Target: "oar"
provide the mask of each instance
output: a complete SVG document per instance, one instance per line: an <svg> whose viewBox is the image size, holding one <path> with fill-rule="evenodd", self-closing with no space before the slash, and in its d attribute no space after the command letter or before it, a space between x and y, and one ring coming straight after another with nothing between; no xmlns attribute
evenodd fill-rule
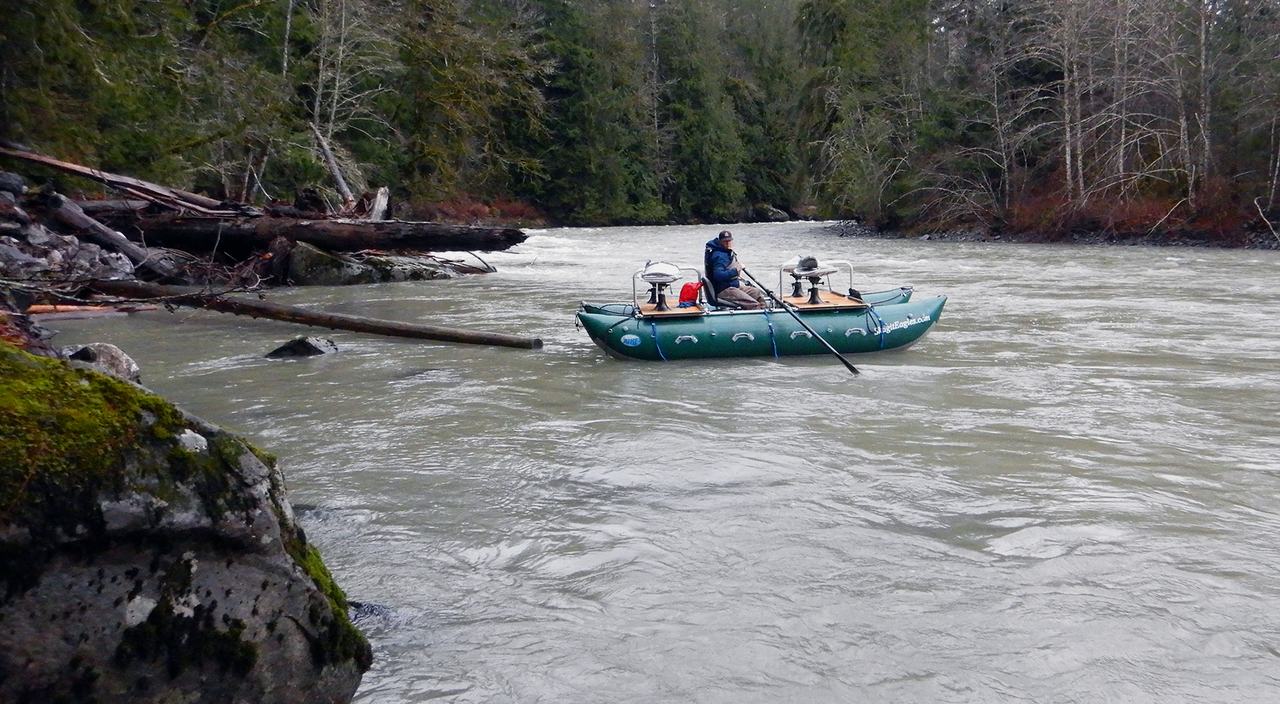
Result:
<svg viewBox="0 0 1280 704"><path fill-rule="evenodd" d="M807 331L816 339L850 371L855 376L860 374L859 370L852 364L828 342L803 320L793 308L778 298L768 289L762 285L743 267L740 272L768 296L772 300L785 310Z"/></svg>

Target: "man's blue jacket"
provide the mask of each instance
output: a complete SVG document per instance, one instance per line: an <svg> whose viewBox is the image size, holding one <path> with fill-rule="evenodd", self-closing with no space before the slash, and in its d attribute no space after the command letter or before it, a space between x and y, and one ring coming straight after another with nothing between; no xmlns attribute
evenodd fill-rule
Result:
<svg viewBox="0 0 1280 704"><path fill-rule="evenodd" d="M733 253L716 239L712 239L706 243L706 248L704 254L704 267L706 275L717 293L728 287L737 287L741 285L736 270L730 268L733 261Z"/></svg>

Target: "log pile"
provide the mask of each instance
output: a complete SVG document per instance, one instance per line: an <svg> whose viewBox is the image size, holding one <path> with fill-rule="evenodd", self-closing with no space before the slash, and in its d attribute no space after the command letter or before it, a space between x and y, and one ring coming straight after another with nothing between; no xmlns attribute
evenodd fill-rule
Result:
<svg viewBox="0 0 1280 704"><path fill-rule="evenodd" d="M388 210L389 192L384 188L357 198L346 192L340 212L326 212L322 198L301 198L292 205L259 206L217 200L206 196L57 159L0 143L0 157L49 168L97 182L120 194L115 200L75 201L46 188L29 191L23 177L0 170L0 296L20 295L27 303L85 303L94 295L149 300L331 328L415 338L537 349L542 343L534 338L323 313L224 295L231 292L257 289L263 285L367 283L441 278L494 271L476 255L479 265L429 254L434 251L504 250L526 239L520 230L383 219ZM0 335L20 330L13 321L26 318L9 306Z"/></svg>
<svg viewBox="0 0 1280 704"><path fill-rule="evenodd" d="M334 214L288 206L261 208L249 204L221 201L191 192L60 160L30 151L0 145L0 156L45 167L95 181L121 194L124 198L107 201L71 203L61 216L77 223L68 225L115 241L108 231L124 235L129 241L174 248L202 256L219 250L241 256L265 252L279 236L291 242L305 242L330 251L391 250L423 252L464 250L487 251L505 250L523 241L526 236L519 229L453 225L430 222L383 220L389 204L386 188L359 199L344 193L344 209ZM138 264L137 250L116 240L116 249ZM159 277L173 276L171 271L153 271ZM98 222L91 225L82 215Z"/></svg>
<svg viewBox="0 0 1280 704"><path fill-rule="evenodd" d="M153 215L136 214L127 219L120 218L113 213L102 217L134 238L155 245L195 252L208 252L215 248L235 252L264 251L280 236L292 242L304 242L332 252L350 252L368 250L458 251L463 250L493 251L507 249L526 238L518 229L488 228L393 220L369 221L344 218L306 219L266 215L231 217L217 217L176 213Z"/></svg>

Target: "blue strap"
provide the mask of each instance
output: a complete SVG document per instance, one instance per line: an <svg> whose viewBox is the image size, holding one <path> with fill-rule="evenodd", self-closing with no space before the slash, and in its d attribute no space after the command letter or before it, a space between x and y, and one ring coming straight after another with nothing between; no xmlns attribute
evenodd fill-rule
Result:
<svg viewBox="0 0 1280 704"><path fill-rule="evenodd" d="M885 343L885 324L873 307L869 307L868 312L870 316L875 318L877 324L879 339L879 349L883 350Z"/></svg>
<svg viewBox="0 0 1280 704"><path fill-rule="evenodd" d="M777 347L774 327L769 316L769 311L764 308L764 317L768 326L770 334L770 339L774 358L779 358L779 355Z"/></svg>
<svg viewBox="0 0 1280 704"><path fill-rule="evenodd" d="M662 361L668 361L660 346L656 326L656 322L651 322L651 330L654 343L659 356Z"/></svg>

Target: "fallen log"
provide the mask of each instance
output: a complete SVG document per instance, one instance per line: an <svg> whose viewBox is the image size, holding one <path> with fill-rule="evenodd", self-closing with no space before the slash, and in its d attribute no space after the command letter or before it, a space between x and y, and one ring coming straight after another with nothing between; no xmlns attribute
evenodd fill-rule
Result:
<svg viewBox="0 0 1280 704"><path fill-rule="evenodd" d="M217 245L219 249L243 252L266 250L277 237L304 242L329 251L389 250L450 251L494 251L507 249L525 240L527 236L519 229L454 225L393 220L373 221L343 219L315 220L279 217L220 218L165 214L139 217L130 223L117 222L126 232L137 237L144 235L149 244L197 252L208 252Z"/></svg>
<svg viewBox="0 0 1280 704"><path fill-rule="evenodd" d="M74 201L85 213L96 219L105 220L121 217L134 217L151 205L149 201L137 199L103 199L101 200L80 200Z"/></svg>
<svg viewBox="0 0 1280 704"><path fill-rule="evenodd" d="M151 305L74 305L52 304L34 304L27 307L25 314L32 316L39 316L43 319L51 318L68 319L99 317L111 317L126 316L132 313L157 310L159 306Z"/></svg>
<svg viewBox="0 0 1280 704"><path fill-rule="evenodd" d="M140 199L177 210L185 210L213 215L228 216L257 211L247 206L237 205L229 208L225 203L209 197L183 190L164 186L135 178L116 174L60 160L37 153L0 146L0 155L46 166L96 181Z"/></svg>
<svg viewBox="0 0 1280 704"><path fill-rule="evenodd" d="M355 203L355 199L344 177L328 142L313 122L310 126L320 148L326 163L335 181L339 193L343 199L342 211L349 211Z"/></svg>
<svg viewBox="0 0 1280 704"><path fill-rule="evenodd" d="M542 339L440 326L407 323L374 319L350 315L312 311L298 307L229 297L202 289L113 280L98 280L91 284L92 289L104 294L133 299L163 299L172 304L201 308L239 315L259 317L311 326L408 338L531 349L542 348Z"/></svg>
<svg viewBox="0 0 1280 704"><path fill-rule="evenodd" d="M92 242L109 250L124 254L136 267L145 268L163 278L170 279L181 278L178 270L172 263L143 247L129 240L125 236L90 217L75 203L60 194L52 193L39 197L37 204L50 219L70 229L78 237Z"/></svg>

